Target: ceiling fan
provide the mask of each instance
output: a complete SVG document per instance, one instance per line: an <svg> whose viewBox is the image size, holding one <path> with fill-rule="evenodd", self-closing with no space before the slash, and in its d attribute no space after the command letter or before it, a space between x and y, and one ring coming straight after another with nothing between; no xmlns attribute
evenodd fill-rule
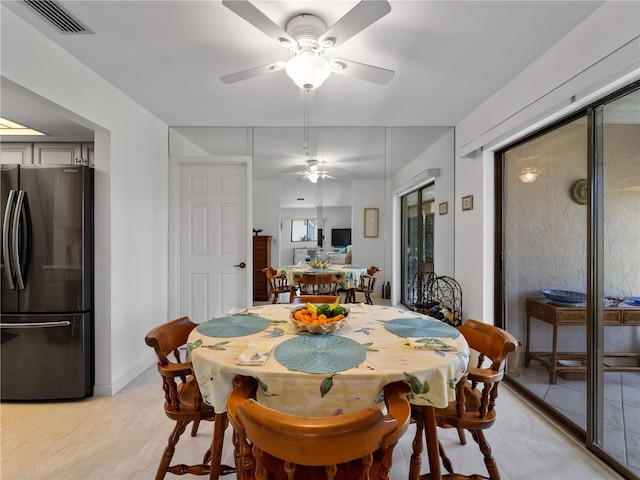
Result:
<svg viewBox="0 0 640 480"><path fill-rule="evenodd" d="M317 159L310 159L306 161L308 165L308 169L303 171L288 172L298 175L297 180L307 180L315 184L320 179L336 179L336 177L330 176L328 171L318 170L318 163L319 163Z"/></svg>
<svg viewBox="0 0 640 480"><path fill-rule="evenodd" d="M388 1L371 1L363 0L341 18L332 26L327 29L325 22L320 17L310 14L300 14L289 20L284 30L247 0L223 0L222 4L284 47L289 50L291 57L288 61L279 61L237 72L220 77L221 82L231 84L264 74L282 70L301 88L309 90L319 87L332 72L357 78L380 85L387 85L394 75L394 71L339 58L327 60L323 57L324 52L340 45L390 12L391 7Z"/></svg>

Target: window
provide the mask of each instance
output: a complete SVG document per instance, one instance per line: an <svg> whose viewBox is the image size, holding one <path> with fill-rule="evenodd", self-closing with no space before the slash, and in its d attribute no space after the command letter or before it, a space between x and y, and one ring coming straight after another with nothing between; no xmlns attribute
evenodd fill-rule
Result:
<svg viewBox="0 0 640 480"><path fill-rule="evenodd" d="M291 242L301 242L316 241L317 237L316 232L316 219L315 218L311 219L293 219L291 222Z"/></svg>

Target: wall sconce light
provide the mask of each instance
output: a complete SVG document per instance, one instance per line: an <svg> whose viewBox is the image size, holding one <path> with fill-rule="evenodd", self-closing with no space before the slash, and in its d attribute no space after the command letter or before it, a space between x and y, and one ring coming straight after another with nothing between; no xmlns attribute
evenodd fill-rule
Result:
<svg viewBox="0 0 640 480"><path fill-rule="evenodd" d="M518 175L521 182L526 183L531 183L536 181L540 173L538 170L532 167L527 167L522 170Z"/></svg>

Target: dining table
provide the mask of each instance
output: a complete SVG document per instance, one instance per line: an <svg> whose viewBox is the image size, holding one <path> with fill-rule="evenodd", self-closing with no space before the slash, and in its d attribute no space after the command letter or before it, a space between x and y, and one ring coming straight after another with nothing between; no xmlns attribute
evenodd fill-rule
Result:
<svg viewBox="0 0 640 480"><path fill-rule="evenodd" d="M463 336L454 328L436 319L397 307L356 304L345 305L349 312L340 329L328 334L315 334L299 328L291 319L291 311L302 306L291 304L274 304L252 307L201 323L190 334L187 345L196 378L205 402L214 407L216 414L212 443L210 479L219 479L224 433L227 424L226 405L236 375L251 376L258 380L257 400L270 408L295 415L314 416L338 415L357 411L372 405L381 405L384 385L403 380L410 385L412 392L410 402L423 408L431 479L441 478L434 408L443 408L455 399L455 386L466 370L469 358L469 347ZM412 457L410 471L419 476L421 447Z"/></svg>
<svg viewBox="0 0 640 480"><path fill-rule="evenodd" d="M278 274L286 276L290 289L290 295L294 296L296 287L295 277L304 273L319 274L333 273L340 275L340 288L348 291L355 288L359 285L359 280L361 275L366 274L367 268L362 266L347 264L331 264L325 267L319 267L310 265L306 264L282 266L278 269Z"/></svg>

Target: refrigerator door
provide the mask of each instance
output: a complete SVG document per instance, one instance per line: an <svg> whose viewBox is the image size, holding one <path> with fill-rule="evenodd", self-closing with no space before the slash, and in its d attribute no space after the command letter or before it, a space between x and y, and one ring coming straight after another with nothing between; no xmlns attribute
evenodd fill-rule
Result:
<svg viewBox="0 0 640 480"><path fill-rule="evenodd" d="M0 351L1 361L0 391L2 400L33 400L82 398L93 394L93 371L92 328L91 313L68 315L3 315L0 325L1 345Z"/></svg>
<svg viewBox="0 0 640 480"><path fill-rule="evenodd" d="M2 229L0 255L1 255L1 270L0 274L1 294L1 302L2 312L8 311L13 312L18 311L18 291L15 280L15 273L13 269L12 244L13 234L12 227L17 200L19 185L19 167L16 165L0 165L0 213L2 220L0 227Z"/></svg>
<svg viewBox="0 0 640 480"><path fill-rule="evenodd" d="M29 218L29 229L22 234L22 244L19 253L23 267L20 272L24 281L24 289L19 289L19 313L53 313L82 312L91 309L92 291L92 236L92 172L87 166L24 166L20 167L20 190L26 192L26 202L19 214ZM19 229L22 224L16 224Z"/></svg>

